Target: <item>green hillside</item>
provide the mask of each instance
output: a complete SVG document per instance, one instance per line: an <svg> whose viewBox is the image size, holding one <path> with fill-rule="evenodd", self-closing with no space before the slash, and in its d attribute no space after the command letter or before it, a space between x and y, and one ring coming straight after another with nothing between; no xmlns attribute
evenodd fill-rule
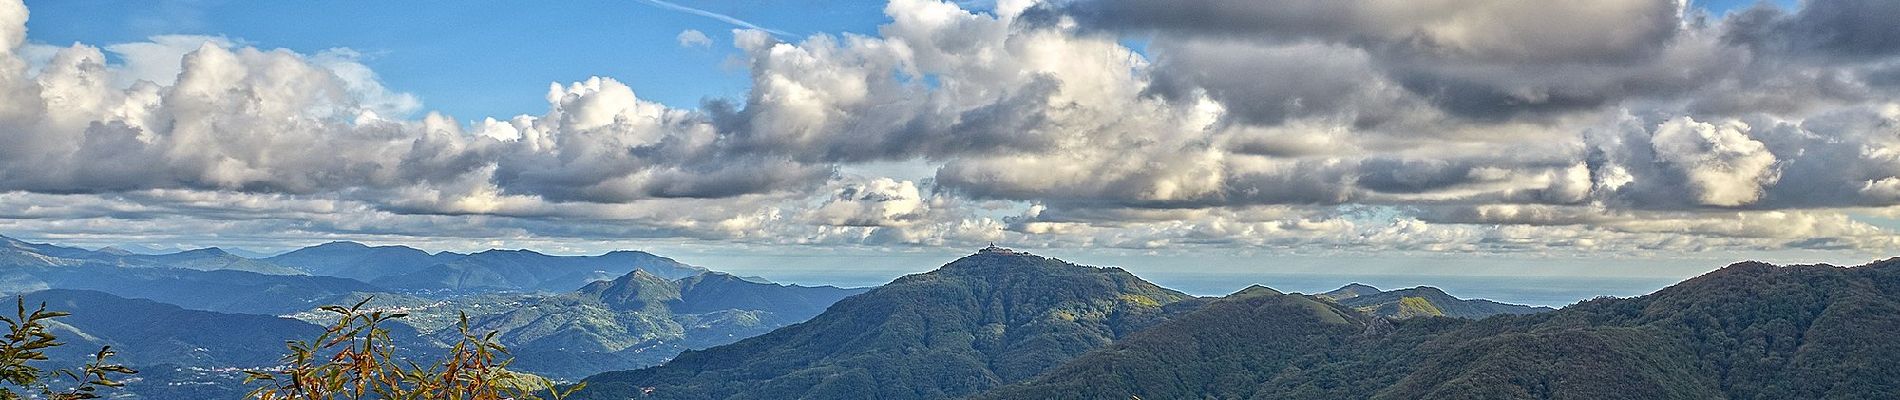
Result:
<svg viewBox="0 0 1900 400"><path fill-rule="evenodd" d="M595 281L610 280L638 269L670 280L696 275L707 270L648 253L635 251L618 251L596 256L554 256L526 250L492 250L472 254L402 274L382 276L370 282L391 289L469 293L492 291L526 291L565 292Z"/></svg>
<svg viewBox="0 0 1900 400"><path fill-rule="evenodd" d="M1900 395L1900 344L1885 337L1900 326L1900 260L1859 267L1807 266L1781 267L1757 263L1737 264L1640 298L1593 300L1552 312L1475 320L1425 317L1392 321L1347 319L1345 324L1321 324L1314 313L1286 306L1246 308L1227 306L1249 298L1245 292L1082 357L1031 381L988 392L983 399L1103 398L1299 398L1464 399L1473 398L1632 399L1676 399L1893 398Z"/></svg>
<svg viewBox="0 0 1900 400"><path fill-rule="evenodd" d="M958 398L1032 376L1162 320L1172 309L1166 307L1190 297L1149 283L1119 269L1081 266L1042 257L1006 251L992 251L961 258L932 272L906 276L864 294L845 299L811 320L726 346L684 353L664 366L634 371L607 373L588 378L580 399L626 399L651 389L650 398L697 399L757 399Z"/></svg>
<svg viewBox="0 0 1900 400"><path fill-rule="evenodd" d="M1550 307L1534 307L1477 299L1461 299L1450 295L1435 287L1425 286L1387 291L1383 291L1370 286L1355 283L1317 296L1374 315L1396 318L1407 318L1423 316L1444 316L1476 319L1505 314L1529 314L1550 311Z"/></svg>

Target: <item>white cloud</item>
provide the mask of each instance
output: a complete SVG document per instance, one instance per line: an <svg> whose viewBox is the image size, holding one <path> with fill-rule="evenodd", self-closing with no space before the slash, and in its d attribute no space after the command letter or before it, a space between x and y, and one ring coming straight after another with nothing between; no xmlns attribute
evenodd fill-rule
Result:
<svg viewBox="0 0 1900 400"><path fill-rule="evenodd" d="M883 8L891 20L873 35L816 35L790 43L759 29L735 32L752 84L744 99L681 110L638 97L639 76L550 83L545 111L465 120L424 110L418 97L391 89L348 48L304 54L217 37L163 36L136 43L25 50L24 6L0 0L0 127L0 228L88 234L121 228L162 236L161 223L274 237L401 236L576 238L654 237L781 245L943 246L1008 240L1029 246L1198 247L1484 252L1828 248L1891 249L1893 232L1849 217L1847 211L1900 204L1900 104L1876 74L1897 56L1883 52L1837 63L1813 63L1741 38L1742 22L1698 23L1684 17L1679 2L1624 0L1582 8L1491 2L1229 2L1005 2L986 14L940 0L893 0ZM862 176L890 165L922 165L924 176ZM711 46L706 34L687 29L675 38L682 47ZM1153 38L1146 56L1122 45L1122 33ZM1753 94L1783 85L1794 98L1768 101ZM1183 14L1209 23L1180 26Z"/></svg>
<svg viewBox="0 0 1900 400"><path fill-rule="evenodd" d="M839 185L834 196L812 211L810 217L821 224L843 226L905 226L924 218L929 211L929 207L916 184L911 181L898 181L887 178L878 178L860 183L846 183Z"/></svg>
<svg viewBox="0 0 1900 400"><path fill-rule="evenodd" d="M122 60L123 66L118 69L115 82L118 87L129 87L137 81L145 81L163 85L172 85L181 71L181 58L209 43L219 47L229 48L238 45L227 38L211 36L187 35L163 35L149 38L147 42L134 42L109 45L102 47L107 51L118 55ZM367 72L367 67L360 70Z"/></svg>
<svg viewBox="0 0 1900 400"><path fill-rule="evenodd" d="M1774 167L1777 158L1760 142L1748 137L1749 126L1736 121L1725 122L1720 125L1698 122L1686 116L1663 123L1655 131L1652 143L1659 160L1667 163L1686 176L1700 204L1729 207L1749 204L1759 199L1764 185L1772 185L1780 178Z"/></svg>
<svg viewBox="0 0 1900 400"><path fill-rule="evenodd" d="M675 38L679 46L688 48L697 47L710 47L713 41L707 35L700 31L692 29L682 30Z"/></svg>

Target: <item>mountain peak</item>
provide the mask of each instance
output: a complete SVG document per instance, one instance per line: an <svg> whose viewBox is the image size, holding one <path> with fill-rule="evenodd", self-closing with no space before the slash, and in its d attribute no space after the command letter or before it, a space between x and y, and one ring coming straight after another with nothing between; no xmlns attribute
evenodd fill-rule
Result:
<svg viewBox="0 0 1900 400"><path fill-rule="evenodd" d="M1372 291L1377 292L1382 290L1376 287L1360 283L1354 282L1341 287L1337 290L1355 290Z"/></svg>
<svg viewBox="0 0 1900 400"><path fill-rule="evenodd" d="M1003 383L1027 379L1070 358L1162 321L1180 309L1167 306L1190 298L1186 294L1162 288L1119 269L1085 266L998 248L983 251L955 260L935 271L904 276L888 284L837 302L805 322L725 346L686 352L657 368L595 375L575 398L743 398L748 394L773 398L963 398ZM623 389L635 389L652 395L639 395Z"/></svg>
<svg viewBox="0 0 1900 400"><path fill-rule="evenodd" d="M1257 284L1254 284L1240 290L1228 296L1230 298L1238 298L1267 295L1279 295L1284 294L1277 290Z"/></svg>
<svg viewBox="0 0 1900 400"><path fill-rule="evenodd" d="M1330 299L1337 301L1362 296L1380 293L1384 291L1372 286L1354 282L1341 287L1332 291L1319 294L1319 297Z"/></svg>
<svg viewBox="0 0 1900 400"><path fill-rule="evenodd" d="M311 248L334 248L338 249L347 248L357 248L357 249L370 247L366 245L358 242L350 241L333 241L310 247Z"/></svg>
<svg viewBox="0 0 1900 400"><path fill-rule="evenodd" d="M218 247L207 247L203 248L195 249L180 252L180 254L200 255L217 256L221 256L230 255L230 253Z"/></svg>
<svg viewBox="0 0 1900 400"><path fill-rule="evenodd" d="M1385 293L1390 293L1402 296L1427 297L1433 297L1443 299L1452 299L1457 297L1450 295L1437 287L1429 286L1417 286L1413 287L1393 290Z"/></svg>
<svg viewBox="0 0 1900 400"><path fill-rule="evenodd" d="M583 296L598 300L605 304L622 309L646 309L663 306L667 301L679 300L680 292L678 285L674 282L648 272L643 269L636 269L611 281L597 281L584 286L579 290Z"/></svg>
<svg viewBox="0 0 1900 400"><path fill-rule="evenodd" d="M1075 266L1075 264L1022 252L998 248L994 250L987 249L955 260L941 267L931 273L944 273L955 274L1000 272L1012 270L1032 270L1041 267L1066 266Z"/></svg>
<svg viewBox="0 0 1900 400"><path fill-rule="evenodd" d="M490 249L471 254L470 256L483 257L554 257L546 254L531 250L525 249Z"/></svg>

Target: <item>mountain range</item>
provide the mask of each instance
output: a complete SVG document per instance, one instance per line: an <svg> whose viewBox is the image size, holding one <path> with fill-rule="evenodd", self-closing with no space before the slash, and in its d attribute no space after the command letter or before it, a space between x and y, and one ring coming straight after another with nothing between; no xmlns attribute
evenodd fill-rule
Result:
<svg viewBox="0 0 1900 400"><path fill-rule="evenodd" d="M1884 336L1900 327L1900 259L1853 267L1738 263L1642 297L1596 299L1551 311L1452 298L1428 287L1383 292L1361 284L1318 295L1284 293L1258 285L1214 300L1168 297L1131 276L1016 253L975 255L843 301L812 320L727 346L686 353L659 367L590 376L582 399L940 399L1125 399L1550 398L1554 399L1755 398L1893 398L1900 395L1900 344ZM1028 363L1011 352L989 353L991 339L1048 346ZM1118 284L1092 285L1072 272L1092 270ZM1066 321L1094 321L1074 329L1037 328ZM1452 316L1494 312L1481 320ZM993 318L999 308L1021 318ZM1141 315L1130 324L1114 315ZM954 280L951 290L929 284Z"/></svg>
<svg viewBox="0 0 1900 400"><path fill-rule="evenodd" d="M865 290L830 287L810 287L753 282L717 272L707 272L674 281L639 269L610 281L597 281L570 293L521 297L511 303L487 306L501 311L471 319L471 327L480 332L492 331L515 352L517 368L555 378L578 379L597 372L655 365L687 350L725 344L807 319L823 310L824 306ZM755 302L735 303L724 297L707 297L702 288L715 286ZM469 308L452 304L411 312L460 311ZM437 333L445 342L457 334L453 329L442 329Z"/></svg>
<svg viewBox="0 0 1900 400"><path fill-rule="evenodd" d="M1426 286L1386 291L1367 285L1354 283L1316 296L1369 314L1393 318L1407 318L1425 316L1445 316L1477 319L1499 314L1531 314L1554 310L1549 307L1536 307L1503 303L1481 299L1462 299L1452 296L1437 288Z"/></svg>
<svg viewBox="0 0 1900 400"><path fill-rule="evenodd" d="M1033 376L1085 352L1114 341L1189 308L1174 305L1195 300L1191 296L1151 284L1121 269L1088 267L1016 252L984 252L951 262L932 272L906 276L857 296L844 299L810 320L728 345L684 353L660 367L588 377L588 387L578 394L583 399L622 399L645 393L653 398L712 399L957 398Z"/></svg>
<svg viewBox="0 0 1900 400"><path fill-rule="evenodd" d="M1120 269L1085 266L995 247L871 289L785 285L722 273L636 250L577 257L513 250L454 253L336 241L265 258L245 257L213 248L149 255L31 243L0 237L0 291L76 315L58 320L54 330L72 344L54 355L75 360L105 344L119 349L122 361L146 371L127 388L135 398L230 398L245 390L234 370L269 365L283 352L283 341L312 338L330 321L313 307L371 299L371 307L410 314L391 326L392 336L415 356L440 351L464 312L475 331L493 331L515 358L512 368L568 381L585 380L579 399L827 399L1428 398L1884 398L1900 395L1900 346L1880 338L1900 326L1900 258L1864 266L1736 264L1642 297L1596 299L1557 309L1457 298L1429 285L1388 291L1358 283L1310 296L1255 285L1223 297L1198 297L1161 287Z"/></svg>
<svg viewBox="0 0 1900 400"><path fill-rule="evenodd" d="M596 256L556 256L521 250L496 250L468 254L427 252L403 246L370 246L349 242L326 243L256 260L212 248L153 255L106 248L98 250L26 242L0 236L0 293L23 294L26 301L47 303L51 309L76 313L58 322L59 332L72 343L59 356L76 360L108 343L121 351L121 361L149 372L133 379L130 394L150 398L234 398L244 391L235 369L268 366L284 353L286 340L315 338L332 315L312 310L322 305L349 304L371 297L370 307L410 314L390 325L393 337L416 354L428 354L455 338L455 321L465 314L478 330L494 330L516 358L512 368L555 378L575 379L603 371L653 366L685 350L724 344L810 318L838 300L865 290L787 285L712 271L644 252L618 251ZM631 304L606 293L653 300L652 304Z"/></svg>

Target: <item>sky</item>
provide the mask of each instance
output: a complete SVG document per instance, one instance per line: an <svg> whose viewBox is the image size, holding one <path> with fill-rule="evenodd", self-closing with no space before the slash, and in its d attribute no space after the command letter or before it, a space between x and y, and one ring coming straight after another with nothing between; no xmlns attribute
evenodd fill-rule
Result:
<svg viewBox="0 0 1900 400"><path fill-rule="evenodd" d="M994 243L1136 272L1212 294L1270 278L1307 291L1356 279L1400 286L1461 279L1471 291L1498 290L1495 278L1591 280L1585 293L1631 295L1741 259L1859 265L1900 248L1900 3L1879 0L1733 1L1616 0L1555 3L1496 0L1296 0L710 1L444 2L32 1L0 2L0 231L7 236L75 245L222 246L273 252L340 239L453 251L523 247L566 255L642 248L714 268L804 283L873 284Z"/></svg>

